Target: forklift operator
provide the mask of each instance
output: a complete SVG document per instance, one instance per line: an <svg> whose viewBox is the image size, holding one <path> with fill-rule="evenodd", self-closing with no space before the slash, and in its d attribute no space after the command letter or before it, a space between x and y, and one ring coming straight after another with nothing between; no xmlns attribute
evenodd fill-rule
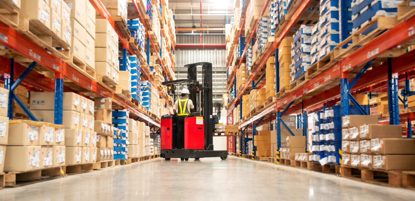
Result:
<svg viewBox="0 0 415 201"><path fill-rule="evenodd" d="M174 108L178 116L185 117L190 115L190 111L194 109L194 106L192 100L188 98L190 93L189 90L187 88L183 88L181 91L180 99L176 100Z"/></svg>

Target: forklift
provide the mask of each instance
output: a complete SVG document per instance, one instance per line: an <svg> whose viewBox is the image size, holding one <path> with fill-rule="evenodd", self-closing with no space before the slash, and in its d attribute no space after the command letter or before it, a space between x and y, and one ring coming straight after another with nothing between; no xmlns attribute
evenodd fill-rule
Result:
<svg viewBox="0 0 415 201"><path fill-rule="evenodd" d="M190 92L189 98L194 104L195 108L189 116L182 117L175 114L162 116L161 121L161 157L165 158L165 160L169 160L172 158L179 158L186 161L193 157L196 160L207 157L219 157L223 160L227 160L228 152L225 150L214 150L213 141L213 137L215 125L218 121L218 117L212 114L213 112L212 87L212 64L207 62L201 62L199 63L189 64L184 66L188 69L187 79L183 79L163 82L162 84L168 87L168 92L176 99L175 91L181 87L187 87ZM201 68L202 72L202 83L198 83L197 76L198 68Z"/></svg>

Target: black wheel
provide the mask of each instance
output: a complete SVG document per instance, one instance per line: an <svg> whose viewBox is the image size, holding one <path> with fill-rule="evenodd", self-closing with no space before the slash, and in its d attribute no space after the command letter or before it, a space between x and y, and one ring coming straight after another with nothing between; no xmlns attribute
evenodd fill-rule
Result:
<svg viewBox="0 0 415 201"><path fill-rule="evenodd" d="M170 158L165 158L166 161L170 161Z"/></svg>
<svg viewBox="0 0 415 201"><path fill-rule="evenodd" d="M188 161L189 159L190 158L185 158L185 161Z"/></svg>
<svg viewBox="0 0 415 201"><path fill-rule="evenodd" d="M195 158L195 161L199 161L201 159L199 158Z"/></svg>
<svg viewBox="0 0 415 201"><path fill-rule="evenodd" d="M226 160L227 158L227 156L222 156L220 157L222 160Z"/></svg>
<svg viewBox="0 0 415 201"><path fill-rule="evenodd" d="M184 161L186 159L182 158L181 157L181 161Z"/></svg>

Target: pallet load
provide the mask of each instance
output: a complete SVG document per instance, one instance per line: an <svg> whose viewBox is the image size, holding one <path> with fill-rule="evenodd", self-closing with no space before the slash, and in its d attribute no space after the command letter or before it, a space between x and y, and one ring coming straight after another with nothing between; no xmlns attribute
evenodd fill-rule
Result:
<svg viewBox="0 0 415 201"><path fill-rule="evenodd" d="M269 27L270 37L274 37L278 27L281 24L285 21L285 17L288 13L291 8L292 4L293 4L293 0L273 0L271 3L270 10L270 12L269 10L271 21L270 19Z"/></svg>
<svg viewBox="0 0 415 201"><path fill-rule="evenodd" d="M271 155L271 141L270 139L271 135L271 131L267 128L263 128L268 126L266 125L262 125L263 129L262 130L257 132L257 135L254 136L254 145L256 148L256 156L260 157L261 158L266 157L270 157Z"/></svg>
<svg viewBox="0 0 415 201"><path fill-rule="evenodd" d="M242 109L242 118L247 118L249 116L250 112L250 95L243 95L242 98L242 108L239 109Z"/></svg>
<svg viewBox="0 0 415 201"><path fill-rule="evenodd" d="M114 145L114 130L112 124L112 99L108 98L95 99L95 121L94 125L95 129L94 129L97 134L97 153L96 157L98 162L113 161ZM94 168L99 169L106 166L112 165L110 164L106 164L100 163L99 166Z"/></svg>
<svg viewBox="0 0 415 201"><path fill-rule="evenodd" d="M128 158L134 159L139 157L139 142L138 144L139 136L139 128L138 123L136 120L132 119L128 119L128 144L127 146Z"/></svg>
<svg viewBox="0 0 415 201"><path fill-rule="evenodd" d="M128 140L128 124L129 112L126 110L113 110L112 114L113 118L112 122L115 128L114 133L114 160L127 160L128 156L127 142Z"/></svg>
<svg viewBox="0 0 415 201"><path fill-rule="evenodd" d="M124 24L126 24L128 17L127 19L128 9L128 1L126 0L102 0L102 2L105 6L115 21L123 21Z"/></svg>
<svg viewBox="0 0 415 201"><path fill-rule="evenodd" d="M272 56L268 58L266 65L265 79L266 96L267 102L269 102L268 100L271 99L276 96L276 85L275 80L276 75L275 68L275 57Z"/></svg>
<svg viewBox="0 0 415 201"><path fill-rule="evenodd" d="M139 56L140 61L145 62L146 62L145 50L146 38L146 31L144 26L140 20L138 19L132 19L128 20L128 28L130 32L132 37L134 38L137 43L140 57Z"/></svg>
<svg viewBox="0 0 415 201"><path fill-rule="evenodd" d="M138 156L141 158L145 156L145 128L146 126L144 122L139 121L137 122L138 138Z"/></svg>
<svg viewBox="0 0 415 201"><path fill-rule="evenodd" d="M238 91L246 82L247 80L247 74L248 76L246 65L243 63L242 63L239 68L240 69L237 69L236 75L235 80L236 78L236 87Z"/></svg>
<svg viewBox="0 0 415 201"><path fill-rule="evenodd" d="M146 110L151 111L152 92L152 87L150 82L148 81L142 81L140 85L141 85L140 94L140 99L141 97L140 103Z"/></svg>
<svg viewBox="0 0 415 201"><path fill-rule="evenodd" d="M245 31L245 35L248 39L248 34L250 34L250 31L254 29L251 28L253 27L256 20L260 17L263 6L264 8L265 1L263 0L255 0L257 1L253 1L248 4L246 10Z"/></svg>
<svg viewBox="0 0 415 201"><path fill-rule="evenodd" d="M105 84L109 87L113 89L117 87L117 84L122 77L119 72L120 66L118 59L119 55L118 49L119 47L118 42L119 38L116 32L109 22L105 19L96 19L96 39L94 47L95 49L95 55L96 75L96 80Z"/></svg>
<svg viewBox="0 0 415 201"><path fill-rule="evenodd" d="M258 45L258 50L259 54L256 55L258 55L262 54L265 50L268 40L269 33L268 30L268 25L270 20L269 17L261 17L259 23L256 35L257 36L257 40L256 42ZM254 62L256 60L255 58Z"/></svg>
<svg viewBox="0 0 415 201"><path fill-rule="evenodd" d="M252 71L254 66L253 65L255 61L254 60L254 48L252 47L255 45L249 42L247 43L248 47L246 55L246 69L248 73L252 73L250 72Z"/></svg>
<svg viewBox="0 0 415 201"><path fill-rule="evenodd" d="M141 70L140 63L138 60L137 56L133 55L130 55L129 58L130 64L131 82L131 94L132 98L138 101L140 100L140 95L139 84L141 80Z"/></svg>
<svg viewBox="0 0 415 201"><path fill-rule="evenodd" d="M280 91L282 91L288 89L291 79L290 74L291 70L290 67L292 63L292 58L291 51L293 39L292 37L287 37L282 40L278 49L279 52L278 55L279 66L280 70L279 69L280 77L279 79L280 83Z"/></svg>
<svg viewBox="0 0 415 201"><path fill-rule="evenodd" d="M69 92L65 92L63 96L63 124L65 131L66 159L66 164L69 165L88 164L94 162L94 152L96 152L96 134L94 131L94 101L88 99L75 93ZM31 92L30 96L30 108L33 113L39 120L51 123L54 123L54 102L55 92Z"/></svg>
<svg viewBox="0 0 415 201"><path fill-rule="evenodd" d="M311 63L311 59L310 55L311 49L311 32L312 26L305 25L301 25L297 32L296 32L293 37L292 50L291 48L292 62L290 67L291 69L291 81L292 83L302 77L306 70L310 67Z"/></svg>
<svg viewBox="0 0 415 201"><path fill-rule="evenodd" d="M71 56L70 61L73 65L81 71L86 73L95 79L95 61L96 57L95 42L95 32L96 22L95 18L96 12L94 8L90 2L86 0L65 0L65 1L71 9L71 21L70 23L72 28L71 51Z"/></svg>
<svg viewBox="0 0 415 201"><path fill-rule="evenodd" d="M4 169L5 160L6 152L6 146L8 143L8 136L9 120L7 116L8 114L8 101L9 91L3 88L0 88L0 175L3 173Z"/></svg>
<svg viewBox="0 0 415 201"><path fill-rule="evenodd" d="M280 158L284 165L289 165L292 163L290 162L295 160L295 155L298 153L304 153L306 149L306 140L305 136L287 136L286 141L286 145L281 148L280 149Z"/></svg>

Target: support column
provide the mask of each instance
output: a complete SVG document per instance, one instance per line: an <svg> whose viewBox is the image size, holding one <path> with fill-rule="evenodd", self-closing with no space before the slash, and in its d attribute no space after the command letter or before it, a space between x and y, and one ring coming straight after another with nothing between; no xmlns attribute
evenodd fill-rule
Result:
<svg viewBox="0 0 415 201"><path fill-rule="evenodd" d="M398 86L398 74L396 73L392 73L392 59L388 57L388 103L390 118L390 124L393 125L398 125L400 124L399 103L399 99L398 95L399 91Z"/></svg>
<svg viewBox="0 0 415 201"><path fill-rule="evenodd" d="M5 83L5 85L9 91L8 109L8 117L10 120L14 118L13 104L14 102L14 94L12 89L12 85L14 85L14 72L15 74L14 67L14 58L10 59L10 75L7 81L5 82L9 83L6 85Z"/></svg>
<svg viewBox="0 0 415 201"><path fill-rule="evenodd" d="M277 150L279 151L281 147L281 112L279 111L277 112L276 125L277 141Z"/></svg>
<svg viewBox="0 0 415 201"><path fill-rule="evenodd" d="M55 91L54 110L54 123L57 124L63 124L63 97L64 89L63 84L64 86L64 81L61 73L57 73L55 77Z"/></svg>
<svg viewBox="0 0 415 201"><path fill-rule="evenodd" d="M341 102L340 100L342 114L340 115L345 116L346 116L350 114L349 101L350 103L349 96L349 82L347 76L343 76L340 81L341 97Z"/></svg>

